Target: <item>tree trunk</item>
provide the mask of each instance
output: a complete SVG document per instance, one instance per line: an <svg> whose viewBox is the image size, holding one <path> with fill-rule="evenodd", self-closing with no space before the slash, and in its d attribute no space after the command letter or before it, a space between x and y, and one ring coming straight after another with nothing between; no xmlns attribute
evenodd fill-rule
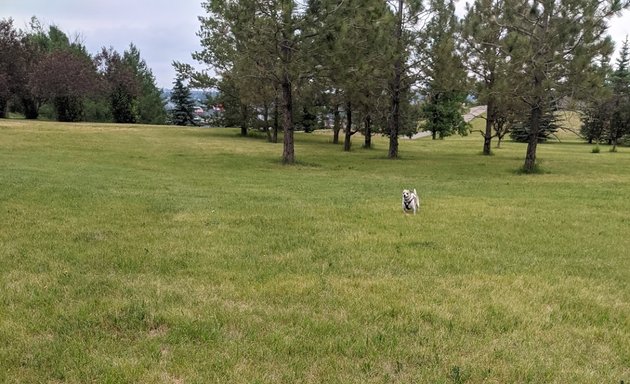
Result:
<svg viewBox="0 0 630 384"><path fill-rule="evenodd" d="M7 112L7 106L8 102L7 99L4 98L0 96L0 118L6 118L8 117Z"/></svg>
<svg viewBox="0 0 630 384"><path fill-rule="evenodd" d="M276 96L276 101L274 107L274 122L273 127L272 142L277 144L278 140L279 120L279 105L278 107L279 101L277 97Z"/></svg>
<svg viewBox="0 0 630 384"><path fill-rule="evenodd" d="M269 125L269 107L267 103L265 101L263 113L263 118L264 130L265 130L268 142L272 142L271 131Z"/></svg>
<svg viewBox="0 0 630 384"><path fill-rule="evenodd" d="M22 104L24 108L25 118L27 119L31 119L33 120L38 118L38 106L36 101L31 98L25 98L27 97L23 98L22 99Z"/></svg>
<svg viewBox="0 0 630 384"><path fill-rule="evenodd" d="M294 145L294 130L292 118L292 110L293 106L292 101L292 86L287 72L285 69L283 76L282 84L283 108L283 130L284 136L282 162L285 164L292 164L295 162ZM288 48L283 47L283 50Z"/></svg>
<svg viewBox="0 0 630 384"><path fill-rule="evenodd" d="M401 93L402 71L402 56L403 52L402 41L403 15L403 0L399 0L398 5L397 15L396 42L397 46L396 51L396 58L394 64L394 76L391 85L392 90L391 105L391 110L392 116L390 121L389 138L389 144L388 157L392 159L398 158L398 137L400 129L400 103Z"/></svg>
<svg viewBox="0 0 630 384"><path fill-rule="evenodd" d="M240 135L246 137L248 134L248 129L247 125L248 115L247 106L243 104L240 105L241 119L241 131Z"/></svg>
<svg viewBox="0 0 630 384"><path fill-rule="evenodd" d="M534 73L533 83L533 87L532 91L535 96L534 102L531 108L531 122L530 131L528 137L528 144L524 166L523 168L525 172L530 173L535 170L536 162L536 153L542 115L542 109L544 98L544 92L542 82L544 76L540 73Z"/></svg>
<svg viewBox="0 0 630 384"><path fill-rule="evenodd" d="M339 133L341 129L341 120L340 116L339 105L335 104L333 108L333 144L338 144L339 142Z"/></svg>
<svg viewBox="0 0 630 384"><path fill-rule="evenodd" d="M495 104L494 97L490 96L488 100L487 106L486 123L484 138L483 153L485 155L491 155L492 128L495 121Z"/></svg>
<svg viewBox="0 0 630 384"><path fill-rule="evenodd" d="M349 102L347 103L346 112L346 125L344 143L344 151L350 151L351 147L352 125L352 110L351 103Z"/></svg>
<svg viewBox="0 0 630 384"><path fill-rule="evenodd" d="M540 100L532 107L531 112L531 122L530 131L528 137L528 144L524 166L524 171L530 173L535 170L536 160L536 153L538 141L538 135L540 128L540 122L542 114L542 110Z"/></svg>
<svg viewBox="0 0 630 384"><path fill-rule="evenodd" d="M365 119L365 139L364 148L368 149L372 148L371 141L372 134L371 129L371 119L370 115L367 115Z"/></svg>

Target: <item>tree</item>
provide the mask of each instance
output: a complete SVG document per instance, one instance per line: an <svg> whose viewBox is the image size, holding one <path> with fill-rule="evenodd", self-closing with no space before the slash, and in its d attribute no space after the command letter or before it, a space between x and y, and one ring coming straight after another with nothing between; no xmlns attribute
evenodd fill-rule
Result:
<svg viewBox="0 0 630 384"><path fill-rule="evenodd" d="M606 20L629 6L627 1L596 2L585 0L506 0L504 4L506 27L509 32L508 47L511 51L511 60L520 64L520 70L513 74L513 79L529 86L527 91L523 90L521 97L529 108L529 120L530 126L526 156L523 168L525 172L534 172L536 164L536 153L544 110L551 92L559 98L573 94L576 88L583 84L584 72L590 69L594 60L609 49L611 42L604 35L607 28Z"/></svg>
<svg viewBox="0 0 630 384"><path fill-rule="evenodd" d="M209 15L200 18L202 26L199 33L203 50L194 54L194 58L212 67L220 77L229 70L240 79L257 79L265 82L279 92L283 132L283 163L290 164L295 162L293 108L295 90L301 79L311 75L311 69L305 64L309 59L309 45L320 15L316 10L316 1L304 6L292 0L259 1L247 0L236 2L221 0L210 0L202 4ZM203 74L197 73L197 78L204 78Z"/></svg>
<svg viewBox="0 0 630 384"><path fill-rule="evenodd" d="M595 96L588 99L583 114L583 123L580 130L582 137L590 143L597 142L606 142L612 145L611 151L616 151L617 144L626 134L630 133L630 73L629 69L630 61L630 51L627 37L623 43L614 70L608 63L608 57L604 58L594 72L600 75L595 78L597 82L590 93Z"/></svg>
<svg viewBox="0 0 630 384"><path fill-rule="evenodd" d="M107 49L103 47L101 51L94 59L105 81L106 87L106 92L108 96L112 116L115 123L135 123L137 116L137 99L140 93L140 82L130 64L124 61L122 56L112 48Z"/></svg>
<svg viewBox="0 0 630 384"><path fill-rule="evenodd" d="M13 19L2 19L0 22L0 52L3 52L0 56L0 118L6 118L9 99L12 93L12 76L15 71L12 58L18 54L19 48L19 37L17 32L13 27Z"/></svg>
<svg viewBox="0 0 630 384"><path fill-rule="evenodd" d="M134 75L139 86L139 93L137 97L135 106L136 114L136 122L146 124L164 124L166 120L165 102L162 97L160 89L156 86L156 80L151 70L147 65L144 59L141 58L140 52L134 44L130 43L129 48L123 52L122 60L130 68Z"/></svg>
<svg viewBox="0 0 630 384"><path fill-rule="evenodd" d="M607 134L609 142L612 146L611 151L615 153L619 140L625 135L630 133L630 56L627 36L621 48L620 54L617 60L617 65L615 70L612 75L612 85L613 95L610 103L612 107L612 112Z"/></svg>
<svg viewBox="0 0 630 384"><path fill-rule="evenodd" d="M510 64L505 46L506 28L496 21L503 19L503 0L476 0L472 5L466 4L466 15L462 24L462 37L464 45L464 53L467 58L466 63L468 69L478 81L479 87L477 98L479 102L487 106L485 130L481 133L484 139L483 150L483 155L490 155L492 138L497 137L498 147L509 126L507 113L510 106L508 102L515 97L513 87L510 87L508 78Z"/></svg>
<svg viewBox="0 0 630 384"><path fill-rule="evenodd" d="M38 102L49 101L53 106L56 114L56 118L60 121L80 121L83 117L85 99L98 93L101 85L96 73L96 68L85 48L77 36L72 40L57 26L51 25L46 32L37 19L33 18L30 25L30 30L25 39L34 53L36 59L29 68L29 74L27 84L28 96L33 98Z"/></svg>
<svg viewBox="0 0 630 384"><path fill-rule="evenodd" d="M538 136L537 134L538 143L545 143L559 128L556 118L550 106L546 106L540 118ZM528 118L523 121L516 122L510 132L511 139L517 142L529 143L530 138L530 133L532 128L531 115L524 115Z"/></svg>
<svg viewBox="0 0 630 384"><path fill-rule="evenodd" d="M33 94L53 101L58 121L72 122L81 120L83 116L83 99L94 93L99 87L95 68L89 56L72 50L61 50L48 53L34 68L30 84Z"/></svg>
<svg viewBox="0 0 630 384"><path fill-rule="evenodd" d="M418 47L418 27L421 18L426 12L421 0L399 0L392 5L395 16L393 26L391 30L393 39L391 46L390 57L392 70L390 74L388 85L388 92L390 96L390 106L388 122L389 145L388 158L398 158L398 136L401 130L402 119L401 108L405 94L409 92L415 81L415 74L413 70L417 63L416 58Z"/></svg>
<svg viewBox="0 0 630 384"><path fill-rule="evenodd" d="M434 140L438 136L442 138L457 133L463 135L468 134L468 125L461 114L462 104L467 98L466 83L466 73L462 59L458 53L455 40L458 35L458 28L454 3L438 0L431 3L433 15L425 30L425 42L429 45L424 63L424 73L423 92L426 97L423 107L424 129L431 132Z"/></svg>
<svg viewBox="0 0 630 384"><path fill-rule="evenodd" d="M0 118L6 117L7 109L10 101L15 109L20 108L26 118L30 119L37 118L37 104L30 92L27 85L29 80L29 73L35 60L35 51L33 45L29 43L28 37L21 31L14 28L13 24L13 20L9 18L0 20L0 70Z"/></svg>
<svg viewBox="0 0 630 384"><path fill-rule="evenodd" d="M174 105L174 107L171 113L171 119L174 124L182 126L186 125L189 123L194 125L194 105L189 88L185 85L181 76L177 76L174 82L174 86L170 98Z"/></svg>
<svg viewBox="0 0 630 384"><path fill-rule="evenodd" d="M317 66L323 91L333 115L333 143L337 143L341 122L341 111L342 105L346 116L346 125L344 139L344 150L349 151L351 147L351 136L362 130L365 138L364 147L371 148L371 138L374 124L382 96L387 88L387 67L390 62L387 50L392 40L392 35L384 33L384 28L392 27L392 14L386 3L379 0L351 0L340 3L330 2L329 7L337 6L336 12L330 12L325 24L315 44L322 48L317 59Z"/></svg>

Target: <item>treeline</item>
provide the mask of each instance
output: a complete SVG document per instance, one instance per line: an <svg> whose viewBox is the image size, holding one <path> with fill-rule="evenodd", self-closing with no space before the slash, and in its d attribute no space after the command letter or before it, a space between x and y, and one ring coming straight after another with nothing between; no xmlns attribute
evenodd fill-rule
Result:
<svg viewBox="0 0 630 384"><path fill-rule="evenodd" d="M203 3L207 15L202 16L199 34L203 49L192 56L206 66L198 68L176 63L179 73L189 78L194 86L218 88L230 123L241 126L243 135L253 126L274 127L283 131L283 162L294 162L293 131L297 128L309 129L314 116L327 116L337 142L340 131L345 132L345 148L350 149L350 137L359 130L364 134L366 147L374 131L389 135L389 157L398 158L398 136L421 129L430 131L435 138L468 131L461 117L461 104L470 96L488 107L483 152L490 155L492 138L500 140L511 130L514 138L528 143L524 170L535 171L536 145L554 130L553 113L559 104L568 100L590 111L599 111L598 102L612 108L622 105L621 99L600 97L602 88L622 87L611 83L610 58L615 46L606 33L608 20L628 7L628 0L477 0L467 5L464 18L456 18L454 2L449 0L308 0L241 1L209 0ZM608 117L589 113L590 119L603 126L609 126Z"/></svg>
<svg viewBox="0 0 630 384"><path fill-rule="evenodd" d="M52 25L47 30L33 17L27 31L14 28L13 19L0 19L0 118L7 117L8 112L23 114L28 119L47 118L68 122L83 121L164 124L167 119L164 102L154 76L141 56L139 50L132 44L122 54L111 48L105 48L91 56L78 38L72 39L56 26Z"/></svg>

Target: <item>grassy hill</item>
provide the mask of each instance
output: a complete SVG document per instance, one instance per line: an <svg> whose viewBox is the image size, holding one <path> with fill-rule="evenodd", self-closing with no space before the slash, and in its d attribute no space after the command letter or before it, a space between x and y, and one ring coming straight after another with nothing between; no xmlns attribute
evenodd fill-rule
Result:
<svg viewBox="0 0 630 384"><path fill-rule="evenodd" d="M630 223L630 151L592 153L589 145L556 142L539 146L539 160L545 174L519 175L526 146L508 142L491 157L482 157L480 135L442 140L401 141L401 160L386 160L386 141L377 137L375 150L362 150L357 139L353 152L345 154L324 135L296 134L298 166L280 165L281 147L257 138L240 138L236 130L39 122L3 120L0 129L0 382L287 383L481 383L540 382L611 383L630 382L630 271L628 227ZM399 206L401 189L415 187L423 200L418 216L403 215Z"/></svg>

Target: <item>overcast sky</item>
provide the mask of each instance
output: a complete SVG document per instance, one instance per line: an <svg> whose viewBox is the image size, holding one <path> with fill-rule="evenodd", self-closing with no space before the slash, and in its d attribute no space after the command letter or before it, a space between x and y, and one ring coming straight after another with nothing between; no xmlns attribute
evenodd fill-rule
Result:
<svg viewBox="0 0 630 384"><path fill-rule="evenodd" d="M55 24L70 36L79 35L90 53L95 54L102 46L111 47L122 53L132 41L140 51L141 55L155 75L158 87L170 88L176 74L170 63L175 60L196 65L190 54L201 49L196 33L199 29L198 15L202 15L201 0L0 0L0 18L12 17L17 28L25 29L31 17L36 16L45 26ZM626 11L623 17L612 19L609 32L617 43L617 48L626 35L630 34L630 12ZM466 0L459 0L458 8L462 8Z"/></svg>
<svg viewBox="0 0 630 384"><path fill-rule="evenodd" d="M171 88L175 75L171 63L175 60L196 65L190 54L201 49L197 33L200 25L197 16L202 15L201 0L0 0L0 18L12 17L16 28L26 29L31 17L35 16L46 26L54 24L71 37L78 33L90 54L97 53L102 46L111 47L121 53L133 42L139 50L142 58L146 61L156 78L158 87Z"/></svg>

